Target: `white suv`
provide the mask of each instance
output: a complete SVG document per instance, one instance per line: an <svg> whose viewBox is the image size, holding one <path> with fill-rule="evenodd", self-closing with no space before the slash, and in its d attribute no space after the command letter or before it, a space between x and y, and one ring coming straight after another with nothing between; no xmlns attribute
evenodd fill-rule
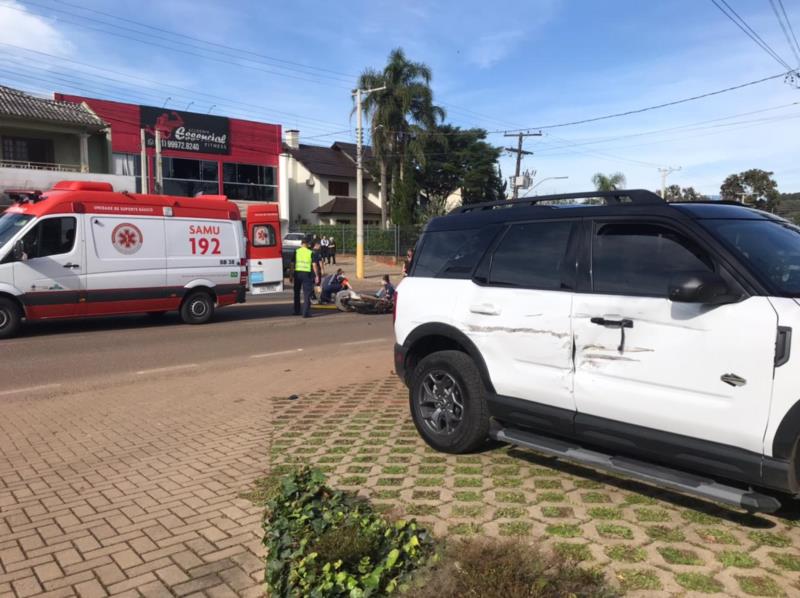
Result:
<svg viewBox="0 0 800 598"><path fill-rule="evenodd" d="M410 389L410 407L417 429L428 444L441 451L458 453L475 450L492 438L681 491L753 510L772 511L781 506L777 499L752 488L767 488L796 495L800 493L798 443L800 432L800 367L790 359L793 328L800 326L800 228L761 210L720 202L666 203L649 191L571 194L467 206L429 223L418 245L409 276L397 289L395 366ZM600 197L606 205L576 204L576 200ZM721 477L739 484L719 483Z"/></svg>

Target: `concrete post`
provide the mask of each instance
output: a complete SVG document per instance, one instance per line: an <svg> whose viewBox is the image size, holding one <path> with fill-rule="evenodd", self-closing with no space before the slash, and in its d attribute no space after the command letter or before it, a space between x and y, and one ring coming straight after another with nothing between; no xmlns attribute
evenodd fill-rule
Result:
<svg viewBox="0 0 800 598"><path fill-rule="evenodd" d="M89 162L88 143L88 139L89 135L86 133L80 133L80 171L83 173L89 173Z"/></svg>

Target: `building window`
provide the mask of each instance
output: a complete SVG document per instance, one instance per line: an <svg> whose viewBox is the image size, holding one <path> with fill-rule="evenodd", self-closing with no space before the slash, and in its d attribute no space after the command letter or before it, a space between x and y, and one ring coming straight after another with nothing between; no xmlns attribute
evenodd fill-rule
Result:
<svg viewBox="0 0 800 598"><path fill-rule="evenodd" d="M49 139L40 139L17 137L10 137L4 136L2 139L2 157L3 161L28 162L42 164L54 164L54 147L53 140Z"/></svg>
<svg viewBox="0 0 800 598"><path fill-rule="evenodd" d="M267 166L231 163L224 163L223 168L223 192L230 199L250 201L268 202L275 201L277 187L276 183L275 168Z"/></svg>
<svg viewBox="0 0 800 598"><path fill-rule="evenodd" d="M112 153L112 172L117 175L135 177L135 191L140 193L142 188L141 183L141 159L138 154L116 153Z"/></svg>
<svg viewBox="0 0 800 598"><path fill-rule="evenodd" d="M164 157L162 161L164 184L164 194L192 197L198 194L219 194L218 182L219 178L218 163L214 161L185 159Z"/></svg>
<svg viewBox="0 0 800 598"><path fill-rule="evenodd" d="M328 181L328 195L333 196L349 197L349 183L346 181Z"/></svg>

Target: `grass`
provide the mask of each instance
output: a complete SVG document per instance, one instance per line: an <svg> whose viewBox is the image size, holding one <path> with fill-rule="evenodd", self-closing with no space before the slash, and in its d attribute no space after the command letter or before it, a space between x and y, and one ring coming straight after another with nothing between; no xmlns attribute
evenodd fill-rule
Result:
<svg viewBox="0 0 800 598"><path fill-rule="evenodd" d="M538 489L562 489L562 484L560 480L546 479L536 480L534 486Z"/></svg>
<svg viewBox="0 0 800 598"><path fill-rule="evenodd" d="M402 475L407 474L408 470L408 466L395 465L383 466L382 473L386 475Z"/></svg>
<svg viewBox="0 0 800 598"><path fill-rule="evenodd" d="M771 578L763 576L736 576L736 579L739 584L741 590L746 594L754 596L779 597L784 596L783 592L775 581Z"/></svg>
<svg viewBox="0 0 800 598"><path fill-rule="evenodd" d="M478 477L457 477L454 481L454 487L459 488L471 487L475 487L480 488L483 484L482 478Z"/></svg>
<svg viewBox="0 0 800 598"><path fill-rule="evenodd" d="M382 489L375 491L372 495L372 497L379 500L396 500L400 498L400 490L392 490Z"/></svg>
<svg viewBox="0 0 800 598"><path fill-rule="evenodd" d="M449 598L502 596L509 598L536 598L570 596L579 596L583 598L610 598L619 594L607 584L602 573L598 571L575 566L576 560L573 556L582 557L588 556L579 549L586 545L571 544L566 557L557 554L547 555L536 549L516 541L501 541L485 539L449 542L441 559L420 576L409 590L408 595L417 598Z"/></svg>
<svg viewBox="0 0 800 598"><path fill-rule="evenodd" d="M617 573L617 579L621 589L625 592L641 590L647 590L656 591L662 589L662 585L655 571L648 569L629 569L627 570L622 570Z"/></svg>
<svg viewBox="0 0 800 598"><path fill-rule="evenodd" d="M581 499L586 503L606 503L611 502L609 496L606 494L598 492L589 492L581 495Z"/></svg>
<svg viewBox="0 0 800 598"><path fill-rule="evenodd" d="M757 530L755 531L751 531L748 535L749 539L757 544L780 548L791 546L791 539L783 534Z"/></svg>
<svg viewBox="0 0 800 598"><path fill-rule="evenodd" d="M511 488L520 487L523 482L523 478L507 477L502 477L498 478L494 478L493 481L494 486L500 488Z"/></svg>
<svg viewBox="0 0 800 598"><path fill-rule="evenodd" d="M517 507L501 507L496 510L495 514L497 518L510 518L515 519L524 517L526 513L525 509Z"/></svg>
<svg viewBox="0 0 800 598"><path fill-rule="evenodd" d="M366 483L367 479L365 476L360 476L347 476L340 479L340 484L344 486L362 486Z"/></svg>
<svg viewBox="0 0 800 598"><path fill-rule="evenodd" d="M570 524L560 524L556 525L549 525L545 530L547 534L554 536L571 538L574 537L579 537L583 535L582 529L578 525Z"/></svg>
<svg viewBox="0 0 800 598"><path fill-rule="evenodd" d="M538 502L563 502L566 498L565 494L558 492L543 492L538 495Z"/></svg>
<svg viewBox="0 0 800 598"><path fill-rule="evenodd" d="M678 573L675 577L679 585L688 590L703 593L717 593L722 592L724 588L723 584L712 576L694 572L686 572L682 573Z"/></svg>
<svg viewBox="0 0 800 598"><path fill-rule="evenodd" d="M454 473L458 475L482 475L482 468L479 466L474 466L460 465L455 467Z"/></svg>
<svg viewBox="0 0 800 598"><path fill-rule="evenodd" d="M448 531L451 534L461 536L469 536L478 534L483 532L482 525L471 522L460 523L449 526Z"/></svg>
<svg viewBox="0 0 800 598"><path fill-rule="evenodd" d="M526 536L530 534L532 527L532 523L525 521L516 521L512 522L499 523L498 527L501 536Z"/></svg>
<svg viewBox="0 0 800 598"><path fill-rule="evenodd" d="M588 510L588 515L594 519L613 520L622 518L622 513L620 509L611 507L597 507Z"/></svg>
<svg viewBox="0 0 800 598"><path fill-rule="evenodd" d="M569 543L562 542L554 545L553 547L554 553L563 559L578 562L586 561L592 559L591 553L587 544Z"/></svg>
<svg viewBox="0 0 800 598"><path fill-rule="evenodd" d="M470 491L459 491L454 493L454 495L457 501L466 502L477 502L483 500L483 496L480 492Z"/></svg>
<svg viewBox="0 0 800 598"><path fill-rule="evenodd" d="M406 510L409 515L414 516L433 516L439 513L439 505L419 504L412 504L407 506Z"/></svg>
<svg viewBox="0 0 800 598"><path fill-rule="evenodd" d="M570 507L554 506L548 505L541 508L542 516L550 518L561 518L572 517L574 513L573 509Z"/></svg>
<svg viewBox="0 0 800 598"><path fill-rule="evenodd" d="M703 542L718 544L733 545L738 545L739 543L738 539L730 532L726 530L718 528L701 528L696 532Z"/></svg>
<svg viewBox="0 0 800 598"><path fill-rule="evenodd" d="M789 554L770 552L769 556L779 568L790 571L800 571L800 556Z"/></svg>
<svg viewBox="0 0 800 598"><path fill-rule="evenodd" d="M625 526L608 523L600 523L596 525L597 532L600 536L605 538L620 539L633 539L634 535L632 530Z"/></svg>
<svg viewBox="0 0 800 598"><path fill-rule="evenodd" d="M669 512L663 509L651 508L642 508L634 510L638 521L645 522L666 522L671 520Z"/></svg>
<svg viewBox="0 0 800 598"><path fill-rule="evenodd" d="M417 500L440 500L440 491L436 490L414 490L412 494L412 499Z"/></svg>
<svg viewBox="0 0 800 598"><path fill-rule="evenodd" d="M663 526L653 526L646 528L646 534L652 539L667 542L683 542L685 539L685 535L680 529Z"/></svg>
<svg viewBox="0 0 800 598"><path fill-rule="evenodd" d="M657 550L668 564L686 565L701 565L704 563L695 552L691 550L686 550L668 546L666 547L659 547Z"/></svg>
<svg viewBox="0 0 800 598"><path fill-rule="evenodd" d="M749 568L757 567L760 563L746 552L731 550L721 551L717 556L718 560L726 567Z"/></svg>
<svg viewBox="0 0 800 598"><path fill-rule="evenodd" d="M443 475L446 471L446 466L438 465L419 465L418 470L419 474L424 475Z"/></svg>
<svg viewBox="0 0 800 598"><path fill-rule="evenodd" d="M451 513L453 517L474 518L482 515L485 509L483 505L468 504L460 505L457 504L453 506Z"/></svg>
<svg viewBox="0 0 800 598"><path fill-rule="evenodd" d="M705 525L715 525L721 523L721 521L719 517L714 516L698 511L688 509L681 512L681 515L684 520L690 523Z"/></svg>
<svg viewBox="0 0 800 598"><path fill-rule="evenodd" d="M416 479L415 484L418 487L442 487L444 482L443 478L439 477L421 477Z"/></svg>
<svg viewBox="0 0 800 598"><path fill-rule="evenodd" d="M615 561L630 563L642 562L646 560L647 554L644 548L625 545L616 545L606 547L605 552L608 557Z"/></svg>
<svg viewBox="0 0 800 598"><path fill-rule="evenodd" d="M497 502L520 504L525 504L527 501L525 494L523 492L513 491L497 491L495 494Z"/></svg>

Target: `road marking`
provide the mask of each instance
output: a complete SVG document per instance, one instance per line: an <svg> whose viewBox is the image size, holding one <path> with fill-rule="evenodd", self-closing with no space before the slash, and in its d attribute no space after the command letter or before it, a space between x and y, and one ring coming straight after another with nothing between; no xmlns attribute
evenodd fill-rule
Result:
<svg viewBox="0 0 800 598"><path fill-rule="evenodd" d="M341 343L341 346L348 346L365 344L376 343L380 342L381 343L387 343L391 339L385 338L378 339L374 339L368 340L356 341Z"/></svg>
<svg viewBox="0 0 800 598"><path fill-rule="evenodd" d="M143 370L135 372L138 375L144 375L165 372L183 369L187 369L197 367L197 364L191 363L193 364L188 364L172 366Z"/></svg>
<svg viewBox="0 0 800 598"><path fill-rule="evenodd" d="M268 353L250 355L249 358L253 359L256 358L260 358L271 357L281 355L292 354L303 351L303 348L296 348L298 349L287 350Z"/></svg>
<svg viewBox="0 0 800 598"><path fill-rule="evenodd" d="M47 384L15 389L3 391L0 391L0 396L6 396L19 393L30 392L52 388L56 388L62 385L59 383L55 383L53 384Z"/></svg>

